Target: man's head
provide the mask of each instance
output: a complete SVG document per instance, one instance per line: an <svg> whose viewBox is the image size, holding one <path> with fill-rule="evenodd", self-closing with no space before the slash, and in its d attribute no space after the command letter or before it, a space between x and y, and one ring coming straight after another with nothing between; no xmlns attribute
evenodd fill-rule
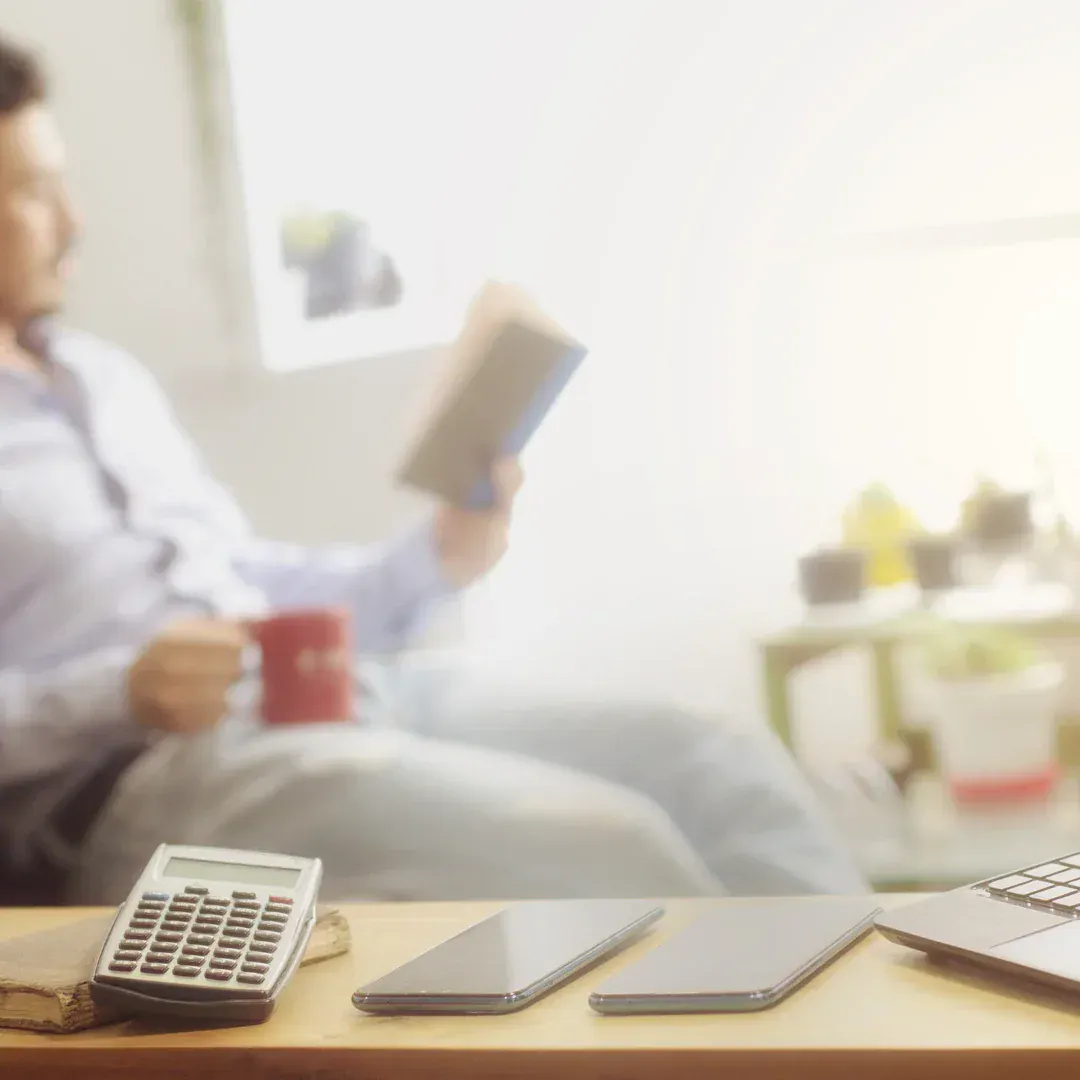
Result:
<svg viewBox="0 0 1080 1080"><path fill-rule="evenodd" d="M69 255L76 235L76 224L66 191L64 149L55 121L48 107L44 74L34 57L0 38L0 325L18 331L36 316L49 314L61 306L70 259Z"/></svg>

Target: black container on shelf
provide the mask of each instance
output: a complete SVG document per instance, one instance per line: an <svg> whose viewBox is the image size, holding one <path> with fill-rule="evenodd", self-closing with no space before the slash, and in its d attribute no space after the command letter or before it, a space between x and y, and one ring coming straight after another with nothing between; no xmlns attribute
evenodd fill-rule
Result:
<svg viewBox="0 0 1080 1080"><path fill-rule="evenodd" d="M1034 531L1031 494L1027 492L1013 493L1002 492L983 495L977 499L973 505L968 530L969 539L973 547L984 552L991 552L1015 550L1026 547L1033 539Z"/></svg>
<svg viewBox="0 0 1080 1080"><path fill-rule="evenodd" d="M808 554L799 559L798 572L800 593L807 604L813 606L856 602L861 599L865 590L866 566L866 555L862 550L841 548L819 550Z"/></svg>
<svg viewBox="0 0 1080 1080"><path fill-rule="evenodd" d="M960 582L956 563L960 545L955 537L947 535L925 535L911 538L907 546L909 560L918 587L925 592L936 592L955 588Z"/></svg>

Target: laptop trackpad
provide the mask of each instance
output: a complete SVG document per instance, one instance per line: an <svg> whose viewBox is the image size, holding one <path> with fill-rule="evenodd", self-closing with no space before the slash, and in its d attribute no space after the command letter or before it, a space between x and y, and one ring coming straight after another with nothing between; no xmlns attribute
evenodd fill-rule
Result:
<svg viewBox="0 0 1080 1080"><path fill-rule="evenodd" d="M1080 919L1052 928L1033 933L988 949L987 954L1015 964L1072 979L1080 979Z"/></svg>

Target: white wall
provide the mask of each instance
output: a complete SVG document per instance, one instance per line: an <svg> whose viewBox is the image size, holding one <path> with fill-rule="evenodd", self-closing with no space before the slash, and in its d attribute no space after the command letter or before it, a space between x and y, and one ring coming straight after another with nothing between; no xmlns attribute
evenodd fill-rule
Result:
<svg viewBox="0 0 1080 1080"><path fill-rule="evenodd" d="M68 140L73 184L86 224L80 271L71 306L71 320L132 350L162 381L218 473L232 485L256 524L270 535L303 540L374 538L396 528L416 511L415 503L392 489L387 478L402 408L419 385L433 357L416 355L350 365L284 378L253 371L242 362L246 340L226 311L219 275L210 268L216 253L203 242L207 230L183 40L171 0L0 0L0 31L42 49L54 78L56 105Z"/></svg>
<svg viewBox="0 0 1080 1080"><path fill-rule="evenodd" d="M808 47L775 2L762 17L763 62L719 65L703 43L666 99L657 94L657 124L627 123L635 166L611 209L610 263L656 272L621 277L605 297L612 333L596 354L595 376L621 365L624 397L607 409L579 396L544 435L550 465L536 471L503 598L494 603L496 636L521 650L553 651L567 667L601 667L614 682L689 687L695 696L726 700L742 716L754 711L759 683L751 636L792 612L792 560L836 525L838 507L856 482L895 466L927 425L922 381L939 361L919 340L923 321L909 319L901 357L877 353L870 333L841 348L849 290L842 282L822 306L791 319L793 293L812 307L805 281L778 281L776 267L754 264L766 238L827 208L840 224L896 225L971 216L1073 210L1080 157L1073 153L1080 87L1060 20L1077 12L1070 0L1024 5L986 0L896 5L793 0L787 7L821 36ZM366 538L384 534L417 510L386 481L401 411L430 368L431 355L392 358L287 376L260 375L239 362L245 346L221 311L219 279L209 272L185 68L170 0L0 0L0 27L43 46L57 74L57 106L70 138L73 176L88 220L85 260L72 311L79 322L130 347L160 376L215 466L265 532L301 539ZM567 177L570 195L603 187L604 173ZM825 24L862 17L855 38ZM977 277L968 276L971 308L978 319ZM516 634L501 632L510 614L519 619ZM687 28L694 19L690 3L678 8ZM989 399L1008 403L1001 379ZM674 56L677 26L663 44Z"/></svg>

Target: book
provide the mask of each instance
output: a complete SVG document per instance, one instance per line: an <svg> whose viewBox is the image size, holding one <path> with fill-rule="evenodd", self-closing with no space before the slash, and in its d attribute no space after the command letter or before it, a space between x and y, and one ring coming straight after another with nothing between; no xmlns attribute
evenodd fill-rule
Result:
<svg viewBox="0 0 1080 1080"><path fill-rule="evenodd" d="M121 1013L101 1008L92 1002L89 984L101 945L112 922L112 914L78 920L60 927L0 940L0 1026L55 1034L70 1033L125 1019ZM347 953L351 945L348 923L338 909L320 906L302 963L308 964Z"/></svg>
<svg viewBox="0 0 1080 1080"><path fill-rule="evenodd" d="M429 493L452 505L476 509L488 507L494 502L489 469L499 458L519 456L550 411L587 354L587 349L540 309L522 287L500 282L487 282L471 304L460 333L450 348L438 382L432 389L396 476L400 484Z"/></svg>

